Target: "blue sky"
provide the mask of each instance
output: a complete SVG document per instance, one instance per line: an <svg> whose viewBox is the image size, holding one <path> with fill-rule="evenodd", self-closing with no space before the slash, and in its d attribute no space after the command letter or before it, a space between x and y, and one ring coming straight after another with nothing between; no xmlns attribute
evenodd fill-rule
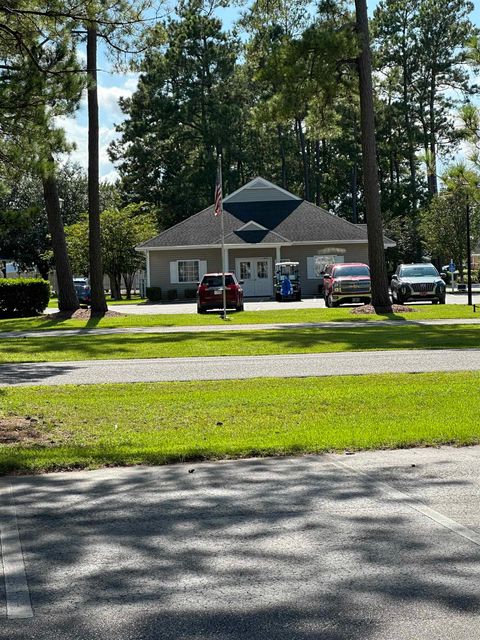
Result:
<svg viewBox="0 0 480 640"><path fill-rule="evenodd" d="M114 181L117 175L114 167L108 158L107 150L110 143L115 137L115 124L121 122L123 116L118 105L118 98L130 96L136 88L137 78L135 74L117 74L112 72L105 56L100 55L99 60L98 87L100 115L100 174L103 180ZM87 130L86 99L84 98L75 118L61 119L59 123L65 129L68 139L76 145L76 149L70 155L71 159L86 167L87 161ZM229 27L236 19L241 11L237 6L218 11L226 27ZM471 17L473 23L480 27L480 0L474 0L474 10ZM374 9L379 0L370 0L368 4L370 13Z"/></svg>

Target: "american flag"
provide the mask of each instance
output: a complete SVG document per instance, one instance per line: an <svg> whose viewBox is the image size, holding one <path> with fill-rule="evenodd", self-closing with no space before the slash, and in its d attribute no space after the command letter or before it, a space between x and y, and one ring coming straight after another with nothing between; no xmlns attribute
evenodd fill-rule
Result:
<svg viewBox="0 0 480 640"><path fill-rule="evenodd" d="M217 175L215 189L215 204L214 215L217 216L222 213L222 188L221 165L221 156L219 156L218 160Z"/></svg>

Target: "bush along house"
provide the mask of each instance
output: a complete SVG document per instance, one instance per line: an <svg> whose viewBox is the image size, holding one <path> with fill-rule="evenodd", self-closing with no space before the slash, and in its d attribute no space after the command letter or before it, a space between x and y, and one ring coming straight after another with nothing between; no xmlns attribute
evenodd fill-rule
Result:
<svg viewBox="0 0 480 640"><path fill-rule="evenodd" d="M356 225L334 215L321 208L294 195L258 176L223 200L225 262L228 271L234 272L243 285L245 297L274 298L274 264L283 260L298 261L303 296L313 296L321 294L323 283L322 272L325 264L343 262L368 262L368 249L366 225ZM214 216L214 204L139 245L137 250L146 254L146 287L156 288L157 299L169 299L193 297L198 282L206 272L222 272L220 216ZM384 247L391 247L396 244L385 236Z"/></svg>

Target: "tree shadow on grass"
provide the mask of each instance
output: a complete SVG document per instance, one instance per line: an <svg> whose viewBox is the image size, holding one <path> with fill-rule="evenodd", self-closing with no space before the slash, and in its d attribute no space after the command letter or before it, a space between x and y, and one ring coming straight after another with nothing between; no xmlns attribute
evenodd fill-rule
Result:
<svg viewBox="0 0 480 640"><path fill-rule="evenodd" d="M480 601L475 579L480 563L476 547L397 501L390 500L371 477L350 475L314 457L231 462L206 465L180 465L159 469L105 470L84 475L66 474L12 479L35 617L29 628L34 637L86 638L107 640L131 638L253 640L367 639L394 637L398 625L406 623L414 610L416 621L447 617L451 622L478 611ZM417 474L413 482L415 490L426 493L434 480ZM23 623L7 623L14 640ZM423 630L418 637L442 637ZM449 491L449 480L434 484ZM469 492L471 481L457 477Z"/></svg>

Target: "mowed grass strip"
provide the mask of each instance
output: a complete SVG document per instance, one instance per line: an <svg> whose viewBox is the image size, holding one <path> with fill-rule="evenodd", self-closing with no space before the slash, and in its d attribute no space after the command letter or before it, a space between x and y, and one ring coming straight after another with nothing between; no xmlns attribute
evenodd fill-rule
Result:
<svg viewBox="0 0 480 640"><path fill-rule="evenodd" d="M353 315L350 308L327 309L323 308L287 309L235 312L229 313L230 323L235 324L300 323L305 322L317 323L322 322L374 322L380 320L402 321L407 320L480 318L480 314L475 314L470 306L453 304L451 305L417 305L415 313L370 315ZM173 314L165 313L138 315L127 315L120 317L97 317L89 319L58 319L46 316L32 318L0 319L0 331L27 331L34 330L45 331L57 329L140 327L152 327L156 326L169 327L220 325L225 325L225 321L220 318L219 313L210 312L204 315L192 314ZM120 307L117 311L122 312Z"/></svg>
<svg viewBox="0 0 480 640"><path fill-rule="evenodd" d="M113 385L13 388L1 390L0 426L23 420L30 426L20 441L0 445L0 473L33 472L111 465L160 464L179 461L290 454L447 444L468 445L480 442L480 416L479 372L415 374L293 379L278 379Z"/></svg>
<svg viewBox="0 0 480 640"><path fill-rule="evenodd" d="M480 344L480 325L455 325L433 326L406 325L398 326L372 326L353 328L313 328L191 333L150 334L123 334L88 336L41 337L18 339L14 338L3 340L0 344L0 363L25 362L65 361L105 359L158 358L224 356L241 355L245 356L372 350L409 349L478 348Z"/></svg>

